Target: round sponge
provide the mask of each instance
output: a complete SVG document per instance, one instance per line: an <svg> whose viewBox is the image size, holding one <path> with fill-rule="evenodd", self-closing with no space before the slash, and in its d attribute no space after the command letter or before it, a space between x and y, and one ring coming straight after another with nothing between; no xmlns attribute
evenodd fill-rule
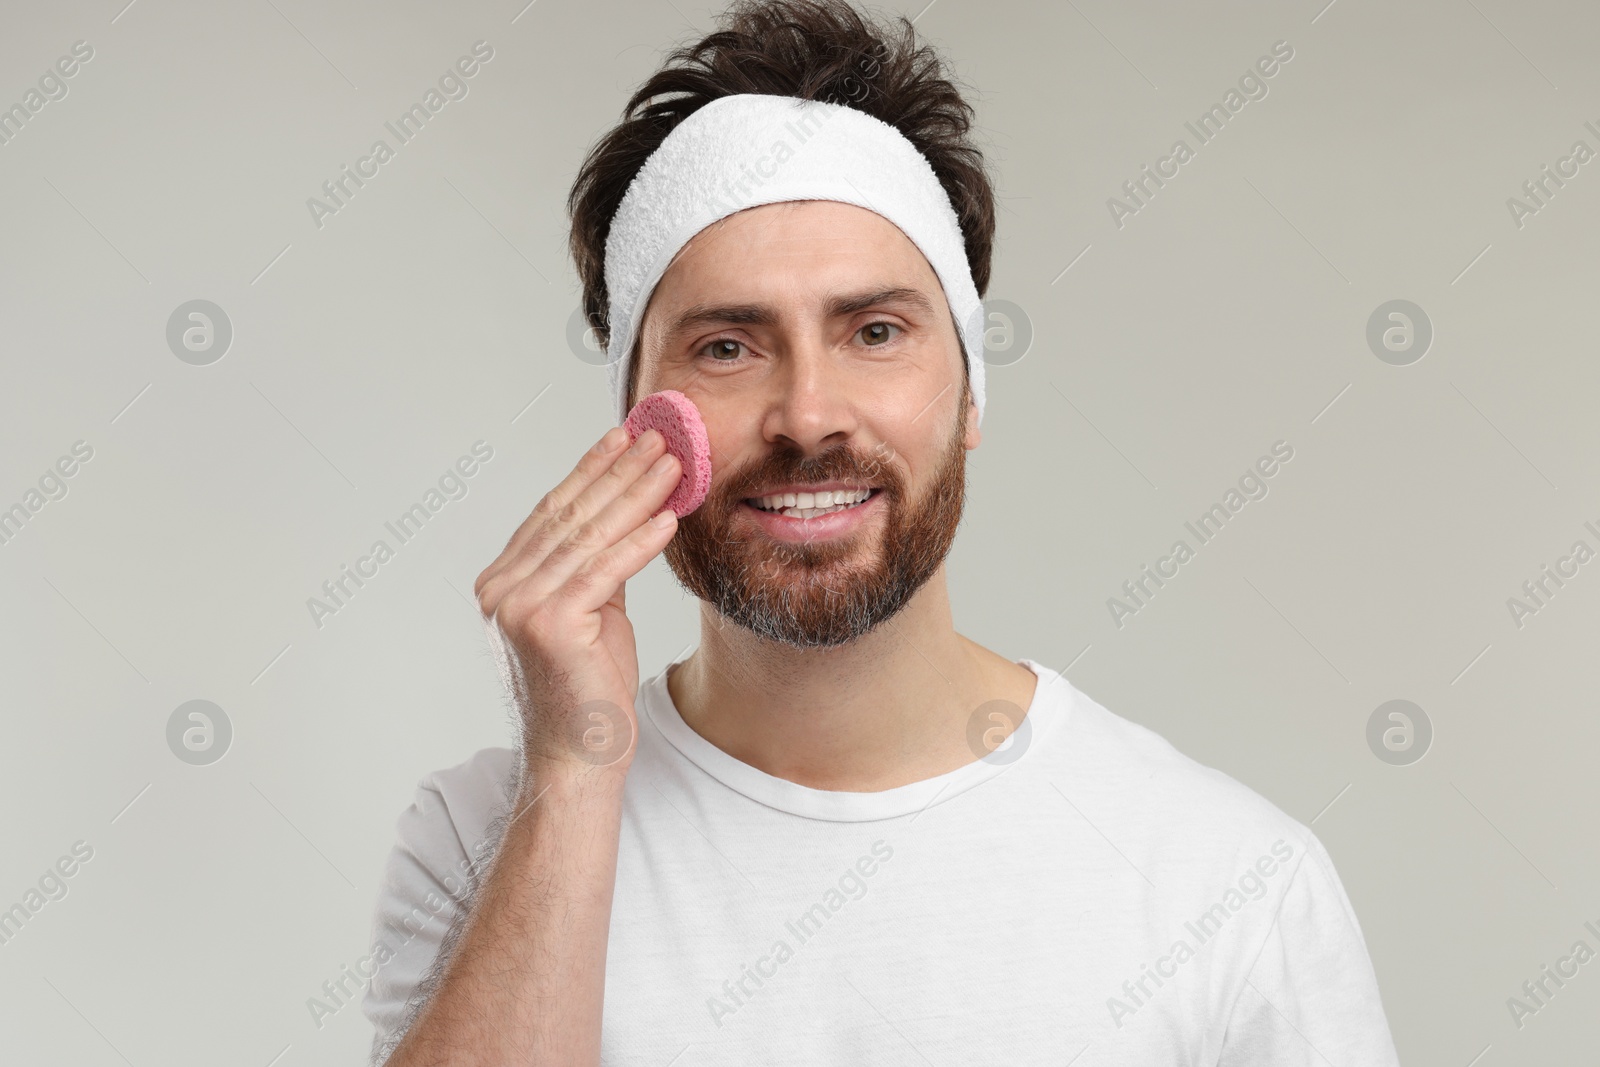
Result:
<svg viewBox="0 0 1600 1067"><path fill-rule="evenodd" d="M674 390L663 390L644 397L629 412L623 424L633 441L653 427L662 435L670 452L678 459L682 473L680 482L664 503L681 519L698 508L708 495L711 479L711 458L709 438L701 416L692 401L684 393Z"/></svg>

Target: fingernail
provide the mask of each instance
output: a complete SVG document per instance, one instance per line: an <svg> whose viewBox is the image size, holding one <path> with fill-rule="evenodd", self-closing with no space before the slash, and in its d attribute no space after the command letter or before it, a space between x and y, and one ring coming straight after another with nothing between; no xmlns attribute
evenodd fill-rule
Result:
<svg viewBox="0 0 1600 1067"><path fill-rule="evenodd" d="M641 434L634 442L630 451L636 454L641 454L650 447L651 440L648 436L651 430L646 430L645 433Z"/></svg>
<svg viewBox="0 0 1600 1067"><path fill-rule="evenodd" d="M658 528L666 528L674 522L676 517L674 512L670 509L666 509L652 517L650 521L652 525Z"/></svg>
<svg viewBox="0 0 1600 1067"><path fill-rule="evenodd" d="M597 451L601 454L611 453L627 439L627 431L621 426L611 428L600 440Z"/></svg>

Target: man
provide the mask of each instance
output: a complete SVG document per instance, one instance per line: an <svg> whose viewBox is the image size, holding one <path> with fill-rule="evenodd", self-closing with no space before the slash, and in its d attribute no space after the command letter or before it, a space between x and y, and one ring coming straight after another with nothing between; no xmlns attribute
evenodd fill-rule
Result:
<svg viewBox="0 0 1600 1067"><path fill-rule="evenodd" d="M642 396L673 389L692 399L707 429L714 473L708 498L681 520L663 505L684 471L659 434L610 430L540 502L475 586L521 726L519 739L425 778L399 825L375 919L372 981L363 1008L377 1026L373 1061L394 1064L788 1064L861 1063L1394 1065L1397 1061L1361 931L1327 853L1311 832L1250 790L1096 704L1041 662L1002 657L954 631L943 568L964 504L965 452L979 445L983 410L982 309L994 222L992 190L967 136L971 111L907 23L879 26L840 2L736 5L718 33L672 55L587 159L572 193L573 247L588 313L607 340L618 419ZM641 683L623 584L663 550L678 581L702 601L700 647Z"/></svg>

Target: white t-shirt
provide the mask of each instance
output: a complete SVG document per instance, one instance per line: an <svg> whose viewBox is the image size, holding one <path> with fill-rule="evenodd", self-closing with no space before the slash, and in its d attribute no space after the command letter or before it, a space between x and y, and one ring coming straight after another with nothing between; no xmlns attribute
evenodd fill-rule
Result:
<svg viewBox="0 0 1600 1067"><path fill-rule="evenodd" d="M876 793L824 792L771 776L721 751L686 725L671 702L664 670L641 685L639 746L625 782L617 875L607 954L601 1064L608 1066L895 1064L1266 1067L1399 1067L1362 931L1328 855L1312 831L1233 778L1187 758L1157 734L1105 710L1044 664L1022 660L1039 678L1023 727L989 757L933 778ZM386 1047L464 898L465 873L488 862L487 824L506 807L514 753L492 747L421 780L413 805L401 814L373 924L373 953L356 968L372 980L361 1006L377 1028L373 1051Z"/></svg>

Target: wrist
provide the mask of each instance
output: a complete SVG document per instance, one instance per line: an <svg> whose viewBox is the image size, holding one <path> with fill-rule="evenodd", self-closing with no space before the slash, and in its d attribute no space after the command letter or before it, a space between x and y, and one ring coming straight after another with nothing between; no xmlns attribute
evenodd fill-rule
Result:
<svg viewBox="0 0 1600 1067"><path fill-rule="evenodd" d="M521 753L520 774L517 791L521 804L525 806L543 794L547 799L562 798L580 799L621 793L633 756L631 751L624 757L608 762L591 760L572 752L549 753L545 752Z"/></svg>
<svg viewBox="0 0 1600 1067"><path fill-rule="evenodd" d="M603 782L610 776L623 777L636 751L637 713L604 699L593 699L571 708L563 706L543 710L540 714L525 718L519 748L519 755L525 772L540 771L550 780L564 782L570 781Z"/></svg>

